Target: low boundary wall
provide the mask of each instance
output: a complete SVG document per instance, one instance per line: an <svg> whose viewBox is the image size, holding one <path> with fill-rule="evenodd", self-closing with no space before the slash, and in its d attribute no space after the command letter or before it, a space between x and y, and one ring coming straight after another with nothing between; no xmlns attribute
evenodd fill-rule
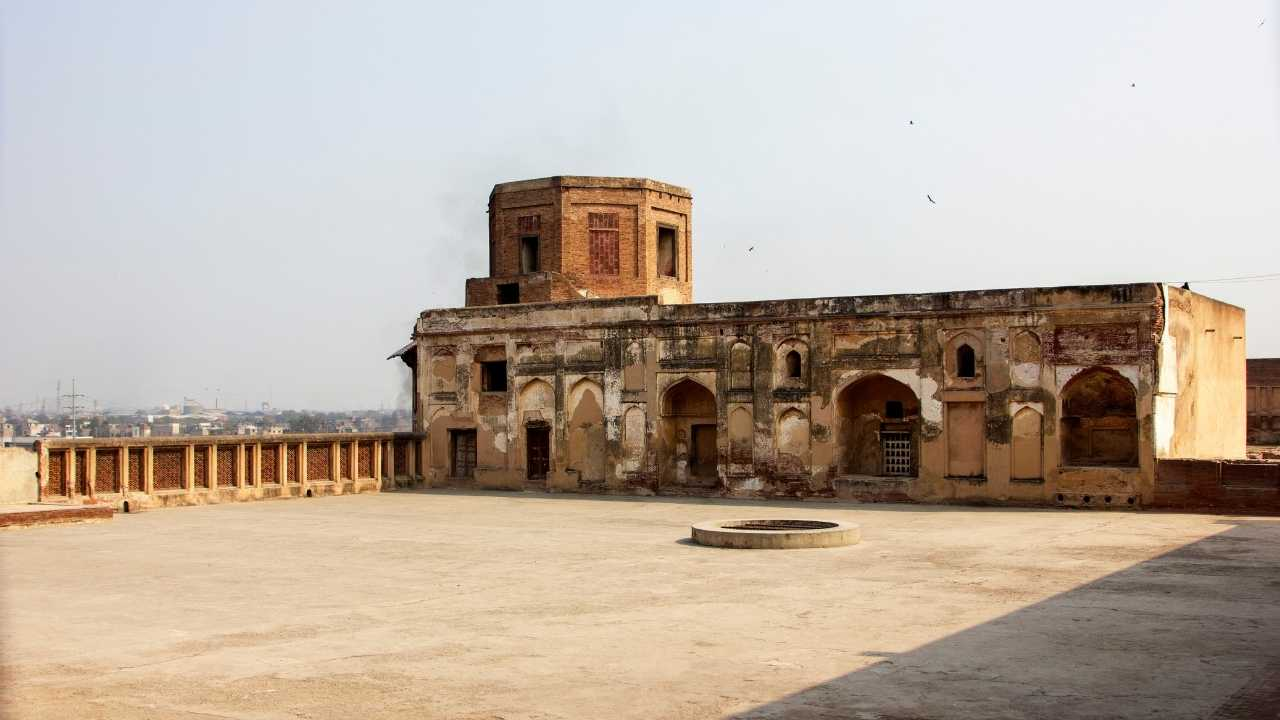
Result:
<svg viewBox="0 0 1280 720"><path fill-rule="evenodd" d="M1154 506L1167 509L1280 513L1280 462L1227 460L1162 459L1157 461L1154 500Z"/></svg>
<svg viewBox="0 0 1280 720"><path fill-rule="evenodd" d="M260 436L186 436L139 438L61 438L37 442L40 501L46 502L107 503L126 511L136 508L368 492L419 484L423 480L419 468L425 435L418 433L333 433Z"/></svg>

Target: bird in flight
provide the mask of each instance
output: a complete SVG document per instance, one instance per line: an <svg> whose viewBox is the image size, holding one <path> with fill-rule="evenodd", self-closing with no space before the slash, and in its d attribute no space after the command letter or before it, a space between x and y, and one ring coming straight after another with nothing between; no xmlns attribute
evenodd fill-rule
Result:
<svg viewBox="0 0 1280 720"><path fill-rule="evenodd" d="M1136 88L1136 83L1131 83L1131 88Z"/></svg>
<svg viewBox="0 0 1280 720"><path fill-rule="evenodd" d="M754 250L754 246L750 246L748 249L748 252L752 252Z"/></svg>
<svg viewBox="0 0 1280 720"><path fill-rule="evenodd" d="M1265 23L1265 18L1259 23L1258 27L1261 28Z"/></svg>
<svg viewBox="0 0 1280 720"><path fill-rule="evenodd" d="M926 194L926 197L930 203L935 204L936 204L936 201L928 194Z"/></svg>
<svg viewBox="0 0 1280 720"><path fill-rule="evenodd" d="M909 125L914 125L914 121L913 120L909 120Z"/></svg>

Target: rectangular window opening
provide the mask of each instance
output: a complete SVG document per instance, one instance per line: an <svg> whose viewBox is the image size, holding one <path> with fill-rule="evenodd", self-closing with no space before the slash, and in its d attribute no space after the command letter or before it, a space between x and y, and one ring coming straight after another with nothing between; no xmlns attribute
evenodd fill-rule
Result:
<svg viewBox="0 0 1280 720"><path fill-rule="evenodd" d="M481 362L481 390L487 392L507 392L507 364L505 360Z"/></svg>
<svg viewBox="0 0 1280 720"><path fill-rule="evenodd" d="M521 238L520 243L520 252L521 274L537 273L540 269L540 238L536 236L526 236Z"/></svg>
<svg viewBox="0 0 1280 720"><path fill-rule="evenodd" d="M498 304L518 304L520 301L519 283L497 284L497 294Z"/></svg>
<svg viewBox="0 0 1280 720"><path fill-rule="evenodd" d="M472 430L450 430L452 463L451 472L452 477L459 478L474 478L474 471L477 463L476 432L473 428Z"/></svg>
<svg viewBox="0 0 1280 720"><path fill-rule="evenodd" d="M668 227L658 226L657 270L659 277L678 278L678 255L676 243L676 229Z"/></svg>

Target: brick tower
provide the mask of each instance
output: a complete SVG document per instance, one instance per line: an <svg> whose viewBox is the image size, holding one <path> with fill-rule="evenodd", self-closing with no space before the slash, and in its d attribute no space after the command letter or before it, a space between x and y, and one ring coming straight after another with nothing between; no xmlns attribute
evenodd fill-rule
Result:
<svg viewBox="0 0 1280 720"><path fill-rule="evenodd" d="M691 192L684 188L647 179L607 177L560 176L494 185L489 201L489 277L467 279L466 306L527 303L610 297L654 295L665 305L692 302Z"/></svg>

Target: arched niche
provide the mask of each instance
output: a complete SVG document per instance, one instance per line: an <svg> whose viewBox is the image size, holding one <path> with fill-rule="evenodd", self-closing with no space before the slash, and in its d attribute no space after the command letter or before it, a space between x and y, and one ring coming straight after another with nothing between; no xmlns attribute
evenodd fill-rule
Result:
<svg viewBox="0 0 1280 720"><path fill-rule="evenodd" d="M1012 422L1011 457L1010 477L1015 480L1037 480L1043 478L1042 461L1043 454L1042 441L1042 415L1033 408L1023 407L1014 414Z"/></svg>
<svg viewBox="0 0 1280 720"><path fill-rule="evenodd" d="M568 392L566 400L567 414L566 432L567 448L567 469L578 471L579 480L589 482L602 482L605 477L605 460L606 454L603 406L603 391L599 383L589 378L584 378L575 383Z"/></svg>
<svg viewBox="0 0 1280 720"><path fill-rule="evenodd" d="M810 460L810 425L808 417L798 409L789 408L779 416L776 426L775 444L777 451L777 472L783 475L808 475Z"/></svg>
<svg viewBox="0 0 1280 720"><path fill-rule="evenodd" d="M1062 464L1068 466L1134 466L1138 465L1139 431L1137 413L1136 390L1128 380L1110 368L1092 367L1077 374L1064 386L1060 398L1060 431Z"/></svg>
<svg viewBox="0 0 1280 720"><path fill-rule="evenodd" d="M685 378L672 385L664 392L661 403L660 440L660 480L667 484L704 486L718 484L718 455L717 408L715 396L708 388L689 378Z"/></svg>
<svg viewBox="0 0 1280 720"><path fill-rule="evenodd" d="M919 440L920 400L910 387L890 377L877 373L859 379L840 390L835 399L836 411L837 463L840 474L909 476L915 473Z"/></svg>

